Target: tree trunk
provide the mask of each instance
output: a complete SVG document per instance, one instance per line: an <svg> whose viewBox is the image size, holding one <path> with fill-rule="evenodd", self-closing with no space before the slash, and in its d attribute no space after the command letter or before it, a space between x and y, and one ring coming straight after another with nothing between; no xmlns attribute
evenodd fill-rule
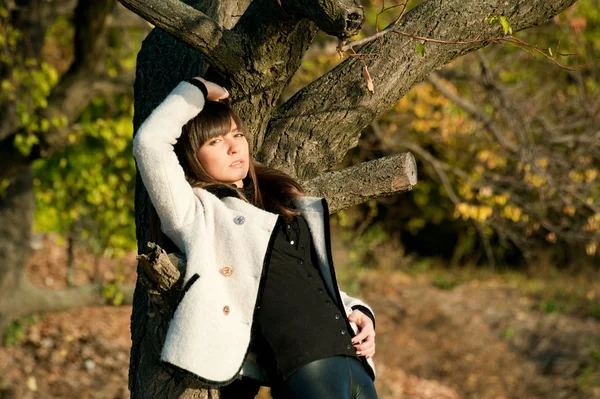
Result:
<svg viewBox="0 0 600 399"><path fill-rule="evenodd" d="M33 188L33 181L32 168L28 167L23 169L19 176L9 185L5 192L0 194L0 244L0 293L0 332L4 331L4 327L15 318L18 309L12 309L12 300L17 294L22 283L24 265L31 252L30 244L35 202Z"/></svg>
<svg viewBox="0 0 600 399"><path fill-rule="evenodd" d="M388 109L428 74L459 56L485 46L485 42L459 46L427 44L425 58L414 51L415 40L401 36L388 36L383 40L382 53L368 65L376 85L375 94L367 90L361 72L365 62L356 58L349 59L299 92L278 109L274 109L282 92L297 69L318 28L343 39L361 23L347 23L349 19L356 21L363 14L352 0L319 0L308 2L289 0L254 0L232 30L235 18L225 23L221 19L226 13L217 15L201 2L191 4L199 13L174 0L120 0L124 5L162 29L155 29L146 39L138 57L135 87L134 133L153 110L180 81L203 73L207 68L201 53L210 64L206 77L228 87L233 107L248 127L250 147L259 159L300 179L309 192L328 197L335 211L378 196L410 190L416 182L415 162L411 154L402 154L340 171L323 173L342 159L347 151L357 143L361 130L379 114ZM142 266L138 264L138 275L131 326L132 344L129 381L132 397L211 397L218 394L177 373L171 374L161 368L160 355L172 306L166 296L150 292L142 282L146 280ZM444 1L428 0L407 15L400 28L415 34L449 40L470 40L497 36L499 31L485 22L485 16L508 15L515 31L543 22L572 4L576 0L527 0L516 6L513 2L499 3L495 0ZM136 230L139 254L147 253L149 217L152 207L139 174L136 180ZM371 42L357 51L376 53L380 47L379 42ZM247 1L238 10L236 15L241 15L247 5Z"/></svg>
<svg viewBox="0 0 600 399"><path fill-rule="evenodd" d="M140 262L137 267L138 277L134 294L131 324L132 344L129 374L129 387L133 398L219 398L217 389L208 389L189 377L170 373L160 365L160 352L166 333L171 307L166 296L150 294L144 282L145 275ZM134 118L133 123L135 132L152 111L180 81L197 76L204 76L207 66L199 52L160 29L154 29L145 39L137 59L137 68L134 89ZM219 0L185 2L202 11L227 28L231 28L239 20L233 16L243 14L250 0L235 2L223 2ZM149 241L148 230L151 204L138 172L137 174L135 198L136 220L136 233L139 254L147 254Z"/></svg>
<svg viewBox="0 0 600 399"><path fill-rule="evenodd" d="M74 232L72 228L68 233L67 238L67 286L71 287L75 285L75 278L76 276L75 265L74 245L75 246Z"/></svg>

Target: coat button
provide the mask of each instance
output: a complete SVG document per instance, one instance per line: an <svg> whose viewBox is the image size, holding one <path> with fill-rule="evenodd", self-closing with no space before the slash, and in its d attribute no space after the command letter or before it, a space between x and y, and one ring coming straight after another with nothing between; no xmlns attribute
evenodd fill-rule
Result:
<svg viewBox="0 0 600 399"><path fill-rule="evenodd" d="M341 318L340 314L336 314L335 317L336 320L339 320Z"/></svg>
<svg viewBox="0 0 600 399"><path fill-rule="evenodd" d="M351 348L352 350L352 345L351 344L347 344L346 347L346 349L350 350Z"/></svg>
<svg viewBox="0 0 600 399"><path fill-rule="evenodd" d="M302 260L304 259L300 258L298 260L297 258L297 263L301 265L305 262Z"/></svg>
<svg viewBox="0 0 600 399"><path fill-rule="evenodd" d="M318 288L318 292L321 294L325 293L324 292L323 288Z"/></svg>
<svg viewBox="0 0 600 399"><path fill-rule="evenodd" d="M224 306L223 308L223 312L226 316L227 315L230 313L230 307L228 306Z"/></svg>
<svg viewBox="0 0 600 399"><path fill-rule="evenodd" d="M346 334L346 330L341 330L341 334L344 335Z"/></svg>
<svg viewBox="0 0 600 399"><path fill-rule="evenodd" d="M230 267L228 266L224 266L220 271L223 276L228 277L232 275L233 271L234 270Z"/></svg>
<svg viewBox="0 0 600 399"><path fill-rule="evenodd" d="M234 222L238 225L241 225L245 222L245 218L242 216L238 216L234 218Z"/></svg>

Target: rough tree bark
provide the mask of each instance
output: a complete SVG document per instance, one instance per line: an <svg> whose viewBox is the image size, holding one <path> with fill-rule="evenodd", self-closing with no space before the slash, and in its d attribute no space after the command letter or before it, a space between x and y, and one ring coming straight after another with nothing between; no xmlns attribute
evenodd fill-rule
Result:
<svg viewBox="0 0 600 399"><path fill-rule="evenodd" d="M13 145L16 135L21 132L14 102L0 100L0 183L7 179L9 184L5 192L0 194L0 307L0 333L8 322L33 313L64 310L78 306L105 305L110 300L102 295L102 287L96 284L62 290L47 290L35 287L24 272L24 265L31 251L30 246L34 209L33 176L31 172L31 164L34 160L51 154L69 144L66 137L71 130L51 128L45 136L40 137L41 143L33 148L32 153L24 157ZM114 0L86 1L29 0L18 2L18 6L11 12L11 24L22 32L22 45L28 58L39 59L47 29L58 15L73 15L76 29L74 42L75 58L69 69L61 78L48 97L48 106L39 117L50 119L55 116L65 116L70 125L94 97L102 95L113 95L131 90L131 80L122 77L116 81L107 77L102 70L105 44L104 39L105 24L112 12L115 4ZM133 287L122 287L126 304L131 302ZM10 75L11 70L0 70L0 78Z"/></svg>
<svg viewBox="0 0 600 399"><path fill-rule="evenodd" d="M229 89L232 105L247 125L252 150L258 159L298 178L309 193L327 197L335 211L378 196L409 190L416 181L412 154L402 154L335 172L322 173L340 162L348 150L357 144L362 129L431 73L456 58L484 46L485 42L463 45L426 44L424 58L416 53L414 40L400 35L384 37L380 52L379 42L369 43L356 50L360 53L379 53L375 60L366 62L352 57L300 91L276 109L282 92L296 70L318 29L341 38L352 36L360 26L363 16L359 4L346 0L253 0L250 5L216 0L180 3L176 0L118 0L158 27L148 36L139 55L135 88L134 131L178 82L204 73L210 64L206 77L220 83ZM452 41L466 41L500 36L500 28L489 26L484 17L507 15L515 32L544 22L573 4L577 0L525 0L506 2L494 0L428 0L406 15L399 28L412 34ZM133 397L216 397L216 392L207 390L183 376L170 374L159 365L159 355L171 311L170 297L141 283L145 278L142 265L138 265L138 277L132 319L132 348L130 370L130 388ZM147 253L149 200L138 174L136 189L136 229L139 253ZM361 73L364 64L368 66L375 84L375 93L368 92ZM221 10L238 6L235 11L215 14L215 4L221 4ZM227 15L242 15L238 18L222 19Z"/></svg>

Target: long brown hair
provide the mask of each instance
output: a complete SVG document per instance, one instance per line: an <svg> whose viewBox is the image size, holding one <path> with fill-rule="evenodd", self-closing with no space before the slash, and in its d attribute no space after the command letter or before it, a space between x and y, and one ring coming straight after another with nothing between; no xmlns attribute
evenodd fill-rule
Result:
<svg viewBox="0 0 600 399"><path fill-rule="evenodd" d="M240 131L246 132L244 123L229 105L219 102L207 101L199 114L182 127L182 134L175 145L174 150L183 169L188 183L193 187L209 188L221 186L225 183L214 180L206 171L198 159L197 154L200 147L211 138L227 134L231 129L231 119L235 122ZM288 222L299 213L293 210L293 199L305 194L298 182L288 175L276 169L272 168L252 159L251 153L248 175L242 180L245 188L235 189L239 197L257 207L282 216L284 221ZM150 223L150 240L158 244L168 252L177 252L177 247L160 231L160 221L155 209L151 206ZM228 186L233 189L232 185Z"/></svg>

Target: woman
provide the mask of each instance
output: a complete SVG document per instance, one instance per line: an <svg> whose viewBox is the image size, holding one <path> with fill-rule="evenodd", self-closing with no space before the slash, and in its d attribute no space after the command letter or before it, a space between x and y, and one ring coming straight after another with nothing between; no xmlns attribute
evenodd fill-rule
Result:
<svg viewBox="0 0 600 399"><path fill-rule="evenodd" d="M306 196L298 183L283 173L252 161L242 122L230 107L217 101L228 97L227 90L200 77L179 84L142 124L134 140L133 152L143 181L160 221L160 230L186 255L187 263L182 294L169 326L161 355L162 361L170 367L186 372L210 386L221 387L222 398L253 398L261 384L270 385L273 398L377 398L373 384L375 373L371 357L375 352L374 314L367 304L338 290L330 249L328 212L326 199Z"/></svg>

